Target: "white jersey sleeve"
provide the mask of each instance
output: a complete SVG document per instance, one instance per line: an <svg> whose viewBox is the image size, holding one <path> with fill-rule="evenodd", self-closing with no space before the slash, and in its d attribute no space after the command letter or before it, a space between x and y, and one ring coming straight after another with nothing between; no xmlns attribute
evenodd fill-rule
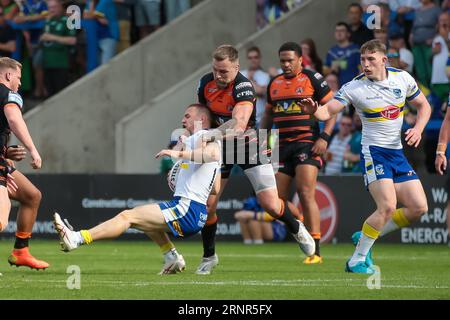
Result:
<svg viewBox="0 0 450 320"><path fill-rule="evenodd" d="M343 85L337 93L336 93L334 98L347 107L352 104L352 99L348 91L347 90L350 83L350 82L348 83Z"/></svg>
<svg viewBox="0 0 450 320"><path fill-rule="evenodd" d="M416 82L412 76L407 72L401 72L402 75L407 87L406 95L406 99L409 101L413 99L419 95L420 94L420 90L418 87Z"/></svg>

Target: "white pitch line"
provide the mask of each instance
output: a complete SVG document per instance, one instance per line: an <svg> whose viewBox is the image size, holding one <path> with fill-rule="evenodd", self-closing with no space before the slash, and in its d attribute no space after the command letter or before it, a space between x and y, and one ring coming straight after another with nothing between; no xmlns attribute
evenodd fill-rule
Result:
<svg viewBox="0 0 450 320"><path fill-rule="evenodd" d="M165 286L196 285L219 286L269 286L292 287L366 287L365 281L362 279L295 279L291 280L278 280L262 281L258 280L222 281L182 281L170 282L158 281L154 282L146 281L125 281L103 280L93 280L85 281L80 285L85 286L91 286L97 284L101 284L115 286L144 286L161 285ZM450 286L442 286L438 285L434 286L424 286L411 284L409 285L401 285L383 284L382 280L381 288L400 289L450 289ZM22 282L60 283L65 284L67 280L39 280L23 279ZM364 283L349 283L347 282L358 282L360 281ZM341 285L337 284L342 281Z"/></svg>

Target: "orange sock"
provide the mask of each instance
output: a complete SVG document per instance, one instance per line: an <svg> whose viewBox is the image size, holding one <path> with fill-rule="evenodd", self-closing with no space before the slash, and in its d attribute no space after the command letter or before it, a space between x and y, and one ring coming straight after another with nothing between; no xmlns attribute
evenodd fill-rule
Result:
<svg viewBox="0 0 450 320"><path fill-rule="evenodd" d="M28 232L24 232L18 231L15 233L15 236L22 239L26 239L31 238L32 233Z"/></svg>
<svg viewBox="0 0 450 320"><path fill-rule="evenodd" d="M315 244L315 255L320 256L320 244L321 234L319 231L318 233L310 232L310 233L314 240Z"/></svg>

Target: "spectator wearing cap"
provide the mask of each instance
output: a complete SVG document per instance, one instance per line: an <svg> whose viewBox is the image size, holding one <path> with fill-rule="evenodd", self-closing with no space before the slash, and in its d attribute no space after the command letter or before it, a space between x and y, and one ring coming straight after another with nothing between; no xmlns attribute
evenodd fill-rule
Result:
<svg viewBox="0 0 450 320"><path fill-rule="evenodd" d="M349 5L347 13L348 20L351 30L351 34L350 41L361 47L361 45L370 40L374 38L373 32L367 28L367 26L363 23L362 19L363 15L363 9L361 5L357 3L353 3Z"/></svg>
<svg viewBox="0 0 450 320"><path fill-rule="evenodd" d="M406 44L402 33L397 33L391 35L389 39L389 48L396 51L395 52L394 56L390 56L388 52L388 56L390 63L392 58L398 58L398 66L391 65L395 67L406 71L411 74L413 73L414 59L412 52L406 48Z"/></svg>

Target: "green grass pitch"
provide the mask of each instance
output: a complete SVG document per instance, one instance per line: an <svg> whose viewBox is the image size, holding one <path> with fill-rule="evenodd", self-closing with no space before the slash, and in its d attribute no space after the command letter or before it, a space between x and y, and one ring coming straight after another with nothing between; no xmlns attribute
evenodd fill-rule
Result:
<svg viewBox="0 0 450 320"><path fill-rule="evenodd" d="M184 299L199 300L203 299L250 300L260 299L275 300L338 299L450 299L450 248L442 245L398 245L376 244L374 248L374 261L381 269L380 289L367 289L368 276L344 273L344 264L353 251L353 246L349 244L325 245L321 248L325 263L318 265L302 265L303 257L295 243L270 243L258 246L246 246L240 243L217 242L220 264L209 277L196 275L195 270L202 254L201 243L176 241L177 248L186 260L187 268L185 272L175 275L157 276L162 264L162 257L157 246L151 242L112 241L95 243L70 253L60 252L58 241L35 241L31 241L31 252L52 264L46 271L39 271L8 266L7 259L13 243L9 241L0 241L0 254L0 299L157 299L180 300ZM70 265L77 265L81 271L80 289L68 290L67 281L72 274L66 272ZM377 284L374 279L371 284Z"/></svg>

